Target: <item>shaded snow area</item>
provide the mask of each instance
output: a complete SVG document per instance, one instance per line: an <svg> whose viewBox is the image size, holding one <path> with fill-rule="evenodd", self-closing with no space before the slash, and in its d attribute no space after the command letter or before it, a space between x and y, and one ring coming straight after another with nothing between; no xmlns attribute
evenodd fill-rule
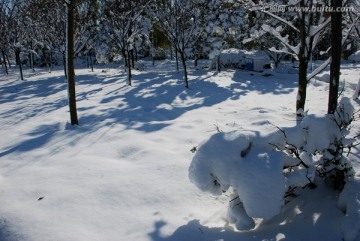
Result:
<svg viewBox="0 0 360 241"><path fill-rule="evenodd" d="M25 69L25 81L20 81L17 68L12 68L9 75L0 75L0 241L116 241L120 240L153 241L243 241L266 240L315 241L360 240L360 151L357 145L342 161L351 163L355 173L342 192L335 191L320 178L302 168L286 173L282 170L285 165L297 164L296 159L277 149L285 148L288 143L301 147L301 159L316 169L322 159L308 153L329 146L329 136L345 134L331 131L333 123L326 118L328 94L327 70L309 83L306 106L307 118L300 125L294 114L297 91L297 73L283 70L292 69L291 63L284 63L276 70L269 69L262 73L242 70L224 69L220 73L202 68L189 70L189 89L184 88L181 72L177 74L175 62L166 60L153 65L145 61L137 63L143 67L133 71L133 86L128 86L123 68L109 64L97 66L92 73L88 69L77 67L76 72L77 105L80 126L70 126L66 86L62 69L54 69L51 74L42 69L36 69L35 73ZM351 63L341 65L341 97L352 97L359 78L360 64ZM299 188L293 195L284 198L290 185L305 185L311 179L316 188ZM360 122L355 120L346 136L350 138L360 134ZM350 101L355 111L359 110L359 100ZM208 62L200 61L200 65L209 66Z"/></svg>
<svg viewBox="0 0 360 241"><path fill-rule="evenodd" d="M351 62L356 63L360 63L360 50L357 51L351 55L349 56L348 60Z"/></svg>

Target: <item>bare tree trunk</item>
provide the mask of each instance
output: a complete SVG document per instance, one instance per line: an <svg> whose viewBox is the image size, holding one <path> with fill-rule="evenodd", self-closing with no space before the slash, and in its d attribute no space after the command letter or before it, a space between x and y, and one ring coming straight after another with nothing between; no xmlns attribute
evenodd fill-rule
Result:
<svg viewBox="0 0 360 241"><path fill-rule="evenodd" d="M302 117L305 110L305 106L307 91L307 68L308 64L306 60L307 59L303 57L299 59L299 66L298 85L298 91L296 105L296 110L297 116Z"/></svg>
<svg viewBox="0 0 360 241"><path fill-rule="evenodd" d="M66 64L67 62L68 86L68 93L69 103L70 115L71 125L77 125L79 124L77 115L76 100L75 81L74 58L74 0L70 0L67 4L67 46L67 59Z"/></svg>
<svg viewBox="0 0 360 241"><path fill-rule="evenodd" d="M30 55L30 66L32 70L32 72L35 72L34 59L34 53L31 52Z"/></svg>
<svg viewBox="0 0 360 241"><path fill-rule="evenodd" d="M18 47L15 51L16 58L16 62L18 63L20 74L20 79L23 80L24 80L22 66L20 55L20 50Z"/></svg>
<svg viewBox="0 0 360 241"><path fill-rule="evenodd" d="M94 72L93 66L92 53L90 49L89 54L90 62L91 72Z"/></svg>
<svg viewBox="0 0 360 241"><path fill-rule="evenodd" d="M67 69L66 58L65 53L62 53L63 58L64 72L65 79L67 80L67 72L66 67Z"/></svg>
<svg viewBox="0 0 360 241"><path fill-rule="evenodd" d="M175 49L175 53L176 67L176 71L179 72L179 67L178 56L178 52L176 48Z"/></svg>
<svg viewBox="0 0 360 241"><path fill-rule="evenodd" d="M184 80L186 89L187 88L189 88L188 79L188 75L187 71L186 60L185 54L182 50L180 53L180 55L183 67L184 75Z"/></svg>
<svg viewBox="0 0 360 241"><path fill-rule="evenodd" d="M133 49L129 51L129 53L131 61L131 68L133 68L134 70L135 66L135 61L134 50Z"/></svg>
<svg viewBox="0 0 360 241"><path fill-rule="evenodd" d="M131 86L132 84L132 79L131 68L131 64L132 58L131 60L131 55L130 51L127 51L127 59L126 57L127 63L127 71L128 85Z"/></svg>
<svg viewBox="0 0 360 241"><path fill-rule="evenodd" d="M49 67L49 72L50 74L53 67L53 53L50 49L49 58L49 63L50 69Z"/></svg>
<svg viewBox="0 0 360 241"><path fill-rule="evenodd" d="M299 117L303 116L303 112L305 111L305 106L307 87L307 71L308 63L307 59L305 55L306 49L306 29L305 14L306 13L302 12L300 14L302 15L300 19L300 47L298 55L299 61L299 65L298 86L298 92L296 102L296 113ZM301 0L300 4L301 8L305 6L304 0Z"/></svg>
<svg viewBox="0 0 360 241"><path fill-rule="evenodd" d="M220 55L217 55L216 58L216 72L220 73L221 71L221 70Z"/></svg>
<svg viewBox="0 0 360 241"><path fill-rule="evenodd" d="M6 75L10 74L8 72L7 64L6 61L5 52L6 51L2 50L3 64L5 71Z"/></svg>
<svg viewBox="0 0 360 241"><path fill-rule="evenodd" d="M194 68L197 69L198 65L198 58L199 57L195 56L194 63Z"/></svg>
<svg viewBox="0 0 360 241"><path fill-rule="evenodd" d="M338 99L338 94L340 74L341 55L342 51L342 13L335 11L331 13L331 55L330 74L329 89L328 112L330 114L334 113L337 107ZM335 9L341 8L342 4L342 0L331 0L331 4L334 10Z"/></svg>
<svg viewBox="0 0 360 241"><path fill-rule="evenodd" d="M34 49L33 45L33 41L30 41L30 45L31 51L29 53L29 64L31 69L33 73L35 72L34 59L34 54L33 49Z"/></svg>
<svg viewBox="0 0 360 241"><path fill-rule="evenodd" d="M8 54L7 55L4 51L5 55L9 69L11 69L11 65Z"/></svg>

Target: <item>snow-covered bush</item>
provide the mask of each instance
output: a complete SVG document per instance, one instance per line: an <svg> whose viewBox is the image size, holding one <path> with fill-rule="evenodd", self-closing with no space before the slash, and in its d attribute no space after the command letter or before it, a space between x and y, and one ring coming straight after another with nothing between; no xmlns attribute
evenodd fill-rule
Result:
<svg viewBox="0 0 360 241"><path fill-rule="evenodd" d="M209 54L209 59L211 59L211 64L210 68L212 68L212 69L216 67L216 62L219 55L220 60L220 64L219 62L221 68L243 68L245 64L245 59L246 55L245 51L231 48L231 49L222 50L221 53L216 52L214 51Z"/></svg>
<svg viewBox="0 0 360 241"><path fill-rule="evenodd" d="M254 218L261 218L267 220L278 214L285 203L285 199L295 192L297 188L309 187L316 188L315 179L323 179L336 189L342 189L346 181L354 175L349 158L344 154L345 148L351 148L355 140L347 137L350 125L354 118L354 108L348 98L342 98L335 113L321 117L309 115L304 118L300 124L294 127L282 128L276 127L274 131L269 134L263 134L259 131L235 131L226 133L222 132L216 133L198 147L189 169L189 178L200 190L209 192L215 195L220 195L226 192L230 193L231 200L229 205L228 220L241 230L255 228Z"/></svg>
<svg viewBox="0 0 360 241"><path fill-rule="evenodd" d="M215 68L217 63L216 64L218 56L220 59L220 63L219 63L221 68L238 68L243 69L245 66L246 62L246 58L262 58L264 63L264 67L268 68L271 66L271 62L266 52L262 51L249 51L231 48L229 49L223 50L220 52L214 52L214 51L209 54L209 59L211 60L211 64L210 68Z"/></svg>

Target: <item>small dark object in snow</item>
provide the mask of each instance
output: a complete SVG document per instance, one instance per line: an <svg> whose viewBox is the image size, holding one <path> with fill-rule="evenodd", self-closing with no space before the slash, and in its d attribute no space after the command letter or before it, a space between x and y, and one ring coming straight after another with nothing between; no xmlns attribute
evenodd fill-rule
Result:
<svg viewBox="0 0 360 241"><path fill-rule="evenodd" d="M38 197L38 201L42 200L43 198L44 200L44 197L40 197L39 199Z"/></svg>
<svg viewBox="0 0 360 241"><path fill-rule="evenodd" d="M267 73L263 74L264 77L268 77L273 76L273 75L269 73Z"/></svg>
<svg viewBox="0 0 360 241"><path fill-rule="evenodd" d="M250 142L248 147L246 149L242 150L240 155L241 155L242 158L246 157L248 154L252 146L252 143Z"/></svg>
<svg viewBox="0 0 360 241"><path fill-rule="evenodd" d="M197 151L197 147L193 147L190 151L193 153L195 153Z"/></svg>

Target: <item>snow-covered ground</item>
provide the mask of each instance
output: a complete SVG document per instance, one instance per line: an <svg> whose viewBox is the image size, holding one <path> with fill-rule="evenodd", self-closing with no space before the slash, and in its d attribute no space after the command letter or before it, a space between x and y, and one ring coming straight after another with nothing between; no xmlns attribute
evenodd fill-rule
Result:
<svg viewBox="0 0 360 241"><path fill-rule="evenodd" d="M200 191L189 181L188 170L194 154L190 150L219 130L226 131L249 129L265 132L269 130L268 122L284 127L295 126L295 107L297 76L290 64L262 73L228 69L219 73L206 70L190 70L190 89L183 88L182 73L175 72L175 64L171 61L162 61L152 67L150 62L142 62L141 70L133 72L133 86L126 86L124 69L111 66L98 66L93 73L84 67L76 70L77 103L80 126L70 126L69 121L66 86L61 68L50 73L38 68L35 73L25 70L25 80L21 81L15 68L11 69L9 76L0 74L0 240L9 241L114 241L121 240L152 241L184 241L315 240L342 240L343 225L352 225L355 233L359 227L359 222L347 222L344 214L337 206L338 194L319 182L315 190L305 190L302 195L286 205L278 216L269 221L256 220L256 230L238 232L225 220L228 197L215 197ZM310 114L323 115L327 111L328 85L325 71L309 84L306 106ZM340 70L344 96L352 97L359 78L360 64L343 64ZM354 148L351 157L356 173L355 178L360 180L360 150ZM356 183L353 190L354 202L360 202L360 184ZM353 132L360 133L360 123L354 123ZM355 102L355 108L359 109L359 102Z"/></svg>

